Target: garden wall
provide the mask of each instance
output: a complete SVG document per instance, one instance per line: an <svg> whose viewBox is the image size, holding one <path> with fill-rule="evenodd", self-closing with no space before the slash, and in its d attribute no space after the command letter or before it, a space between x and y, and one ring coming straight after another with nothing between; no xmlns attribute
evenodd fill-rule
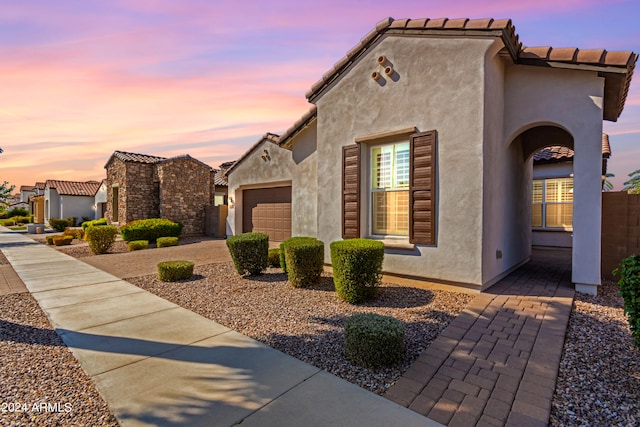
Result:
<svg viewBox="0 0 640 427"><path fill-rule="evenodd" d="M630 194L621 191L617 192L602 192L602 238L601 247L602 255L601 259L602 277L606 279L613 279L612 271L617 268L621 260L629 256L640 253L640 194Z"/></svg>

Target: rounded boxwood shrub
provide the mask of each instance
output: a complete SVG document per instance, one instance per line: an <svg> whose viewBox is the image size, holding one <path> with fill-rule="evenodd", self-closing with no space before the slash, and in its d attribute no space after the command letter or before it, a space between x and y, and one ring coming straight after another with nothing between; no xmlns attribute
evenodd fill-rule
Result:
<svg viewBox="0 0 640 427"><path fill-rule="evenodd" d="M87 227L94 226L98 226L107 225L107 221L106 218L100 218L102 219L92 220L82 222L81 226L84 231Z"/></svg>
<svg viewBox="0 0 640 427"><path fill-rule="evenodd" d="M183 225L177 222L172 221L168 219L154 218L146 219L133 221L126 224L120 228L120 233L124 241L143 240L147 240L154 243L159 237L179 237L183 229Z"/></svg>
<svg viewBox="0 0 640 427"><path fill-rule="evenodd" d="M85 234L89 247L94 254L104 254L110 249L115 241L118 231L115 226L94 226L87 228Z"/></svg>
<svg viewBox="0 0 640 427"><path fill-rule="evenodd" d="M136 240L138 241L134 241L128 242L128 247L129 251L133 251L140 250L148 249L149 243L147 240Z"/></svg>
<svg viewBox="0 0 640 427"><path fill-rule="evenodd" d="M405 352L404 336L406 328L402 322L392 317L369 313L361 313L351 317L346 321L344 334L345 344L345 355L351 363L368 368L374 368L393 365L403 359Z"/></svg>
<svg viewBox="0 0 640 427"><path fill-rule="evenodd" d="M57 236L53 236L52 240L54 245L57 246L70 245L72 242L74 238L73 236L63 235L59 235Z"/></svg>
<svg viewBox="0 0 640 427"><path fill-rule="evenodd" d="M267 267L268 259L268 235L256 232L249 232L228 237L226 243L238 274L242 275L247 272L252 275L260 274Z"/></svg>
<svg viewBox="0 0 640 427"><path fill-rule="evenodd" d="M173 246L178 246L179 242L179 241L178 237L158 237L156 241L158 249L159 248Z"/></svg>
<svg viewBox="0 0 640 427"><path fill-rule="evenodd" d="M357 238L333 242L330 246L334 283L336 291L339 297L352 304L362 302L373 298L376 294L382 278L382 264L384 256L384 243L374 240Z"/></svg>
<svg viewBox="0 0 640 427"><path fill-rule="evenodd" d="M303 241L307 241L310 239L316 240L311 237L299 236L295 236L297 237L292 237L280 243L279 248L280 266L287 274L287 269L285 255L285 247L289 244L294 242Z"/></svg>
<svg viewBox="0 0 640 427"><path fill-rule="evenodd" d="M48 235L46 236L45 237L46 241L48 245L53 245L54 243L53 241L54 237L60 236L58 235Z"/></svg>
<svg viewBox="0 0 640 427"><path fill-rule="evenodd" d="M54 230L62 232L68 227L71 226L68 220L69 219L54 218L50 218L49 220L49 224Z"/></svg>
<svg viewBox="0 0 640 427"><path fill-rule="evenodd" d="M84 231L83 229L73 228L69 228L69 227L64 230L63 235L68 236L70 236L75 239L79 240L83 240L84 236Z"/></svg>
<svg viewBox="0 0 640 427"><path fill-rule="evenodd" d="M621 290L620 293L624 300L624 314L627 316L631 332L637 348L640 349L640 254L625 258L620 264L620 267L613 271L613 275L619 275L620 279L617 283Z"/></svg>
<svg viewBox="0 0 640 427"><path fill-rule="evenodd" d="M280 249L278 248L268 249L268 266L274 268L280 268L281 264L280 259Z"/></svg>
<svg viewBox="0 0 640 427"><path fill-rule="evenodd" d="M158 273L158 280L166 282L174 282L180 280L184 280L188 279L193 275L194 263L190 261L178 260L174 261L168 261L157 263Z"/></svg>
<svg viewBox="0 0 640 427"><path fill-rule="evenodd" d="M324 243L317 239L309 237L303 237L288 241L284 247L288 278L289 282L295 287L304 287L314 285L318 283L323 270L324 252Z"/></svg>

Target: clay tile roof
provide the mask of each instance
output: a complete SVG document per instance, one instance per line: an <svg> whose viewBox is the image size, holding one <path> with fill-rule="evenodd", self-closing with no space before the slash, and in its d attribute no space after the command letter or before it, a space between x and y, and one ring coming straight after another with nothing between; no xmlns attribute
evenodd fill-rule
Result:
<svg viewBox="0 0 640 427"><path fill-rule="evenodd" d="M35 187L37 189L44 190L46 184L44 183L46 182L36 182Z"/></svg>
<svg viewBox="0 0 640 427"><path fill-rule="evenodd" d="M81 182L75 181L47 180L46 185L50 188L55 188L59 195L84 196L94 196L100 187L100 182L94 181Z"/></svg>
<svg viewBox="0 0 640 427"><path fill-rule="evenodd" d="M20 187L20 191L34 191L36 187L35 186L27 185L23 185Z"/></svg>
<svg viewBox="0 0 640 427"><path fill-rule="evenodd" d="M574 155L574 151L568 147L562 146L550 146L542 149L535 153L533 157L535 163L552 163L572 159ZM604 133L602 135L602 155L603 159L608 159L611 155L611 151L608 134Z"/></svg>
<svg viewBox="0 0 640 427"><path fill-rule="evenodd" d="M552 49L552 48L548 46L546 47L542 47L526 48L520 53L519 57L523 59L534 59L547 60Z"/></svg>
<svg viewBox="0 0 640 427"><path fill-rule="evenodd" d="M217 186L228 186L228 181L226 175L225 175L218 169L213 169L215 172L214 181L214 185Z"/></svg>
<svg viewBox="0 0 640 427"><path fill-rule="evenodd" d="M549 61L573 62L575 63L578 50L577 48L556 48L552 49L548 57Z"/></svg>
<svg viewBox="0 0 640 427"><path fill-rule="evenodd" d="M444 26L444 28L456 28L458 29L465 28L466 23L470 20L467 18L463 18L459 19L453 19L447 20Z"/></svg>
<svg viewBox="0 0 640 427"><path fill-rule="evenodd" d="M126 152L122 151L115 151L112 156L117 158L125 162L132 162L152 164L162 160L166 160L166 157L155 156L137 153Z"/></svg>
<svg viewBox="0 0 640 427"><path fill-rule="evenodd" d="M168 158L161 158L163 159L157 161L156 163L165 163L172 162L178 160L190 160L200 164L206 167L211 170L214 170L210 166L199 160L194 158L188 154L183 154L181 155L175 156Z"/></svg>
<svg viewBox="0 0 640 427"><path fill-rule="evenodd" d="M225 175L228 175L232 171L240 164L255 150L259 147L262 142L267 141L277 145L279 141L279 135L267 132L251 147L236 161L226 170Z"/></svg>

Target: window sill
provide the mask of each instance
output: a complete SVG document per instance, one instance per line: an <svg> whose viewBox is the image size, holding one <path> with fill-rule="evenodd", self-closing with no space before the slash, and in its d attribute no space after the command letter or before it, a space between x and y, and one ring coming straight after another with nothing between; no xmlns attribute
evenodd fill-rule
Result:
<svg viewBox="0 0 640 427"><path fill-rule="evenodd" d="M389 239L378 239L371 237L371 239L381 241L384 245L385 249L395 250L414 251L415 249L415 245L411 243L407 240L403 240L397 239L399 240Z"/></svg>
<svg viewBox="0 0 640 427"><path fill-rule="evenodd" d="M538 227L534 227L533 226L532 231L551 232L565 232L569 233L573 232L573 228L546 228Z"/></svg>

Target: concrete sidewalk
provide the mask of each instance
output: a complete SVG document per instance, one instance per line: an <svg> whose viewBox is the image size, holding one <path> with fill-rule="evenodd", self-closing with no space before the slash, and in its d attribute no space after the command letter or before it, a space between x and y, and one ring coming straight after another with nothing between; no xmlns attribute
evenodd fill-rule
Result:
<svg viewBox="0 0 640 427"><path fill-rule="evenodd" d="M0 227L0 248L50 320L52 325L92 379L122 426L158 425L219 426L275 426L286 425L327 426L438 426L441 425L397 404L231 330L62 253L38 243L27 237Z"/></svg>

